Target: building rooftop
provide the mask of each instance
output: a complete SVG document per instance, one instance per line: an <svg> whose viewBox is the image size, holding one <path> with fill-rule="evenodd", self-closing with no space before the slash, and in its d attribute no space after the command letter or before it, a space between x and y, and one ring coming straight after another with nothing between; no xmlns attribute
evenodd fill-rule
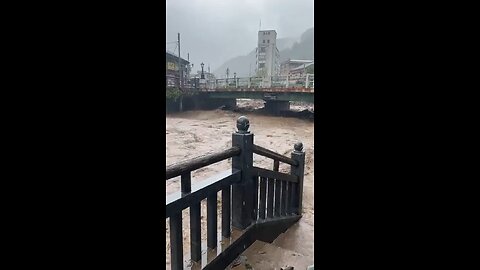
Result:
<svg viewBox="0 0 480 270"><path fill-rule="evenodd" d="M300 60L291 59L287 60L281 63L312 63L315 61L313 60Z"/></svg>
<svg viewBox="0 0 480 270"><path fill-rule="evenodd" d="M167 58L168 57L172 57L176 59L178 59L178 55L174 55L172 52L166 51ZM180 57L180 59L183 65L184 64L189 64L189 60L188 62L187 60Z"/></svg>
<svg viewBox="0 0 480 270"><path fill-rule="evenodd" d="M300 69L306 68L312 65L314 65L314 62L310 62L312 63L305 63L305 66L302 65L298 67L294 68L289 71L291 71L302 70Z"/></svg>

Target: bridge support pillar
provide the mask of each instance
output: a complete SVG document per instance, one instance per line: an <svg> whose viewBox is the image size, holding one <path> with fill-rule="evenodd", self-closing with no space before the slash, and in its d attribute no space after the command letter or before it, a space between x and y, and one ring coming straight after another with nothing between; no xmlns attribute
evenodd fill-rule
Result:
<svg viewBox="0 0 480 270"><path fill-rule="evenodd" d="M204 95L200 95L195 97L195 104L196 109L210 110L220 108L218 107L225 106L232 109L236 107L237 103L235 98L209 98L208 96Z"/></svg>
<svg viewBox="0 0 480 270"><path fill-rule="evenodd" d="M286 111L290 110L290 102L288 101L279 101L267 100L265 104L265 110L270 113L277 115L280 114L281 111Z"/></svg>

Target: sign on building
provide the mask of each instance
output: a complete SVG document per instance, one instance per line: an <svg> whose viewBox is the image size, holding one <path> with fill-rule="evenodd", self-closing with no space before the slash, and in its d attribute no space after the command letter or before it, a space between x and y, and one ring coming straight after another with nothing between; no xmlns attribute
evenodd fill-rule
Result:
<svg viewBox="0 0 480 270"><path fill-rule="evenodd" d="M172 62L167 62L167 69L170 70L177 70L177 66L176 63Z"/></svg>

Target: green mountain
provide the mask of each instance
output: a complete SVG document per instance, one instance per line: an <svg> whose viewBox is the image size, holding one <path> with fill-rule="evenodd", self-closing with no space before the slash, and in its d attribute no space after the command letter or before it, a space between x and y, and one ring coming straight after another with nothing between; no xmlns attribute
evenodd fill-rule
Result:
<svg viewBox="0 0 480 270"><path fill-rule="evenodd" d="M310 28L303 33L299 38L281 38L277 39L277 48L279 49L280 57L280 61L284 61L288 59L313 59L314 52L313 51L313 28ZM238 77L246 77L255 73L255 47L248 55L238 56L228 60L217 69L213 71L217 78L224 78L226 74L226 70L228 66L230 72L229 76L233 77L233 73L236 72Z"/></svg>
<svg viewBox="0 0 480 270"><path fill-rule="evenodd" d="M314 35L313 28L310 28L302 34L299 42L295 42L292 47L280 51L280 62L290 59L294 59L307 60L314 59Z"/></svg>

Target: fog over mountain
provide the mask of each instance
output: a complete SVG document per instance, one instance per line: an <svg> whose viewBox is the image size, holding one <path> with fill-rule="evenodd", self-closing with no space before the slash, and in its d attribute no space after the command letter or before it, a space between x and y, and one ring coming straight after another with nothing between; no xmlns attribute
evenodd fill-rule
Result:
<svg viewBox="0 0 480 270"><path fill-rule="evenodd" d="M306 59L304 60L314 59L314 54L313 27L300 34L298 37L282 38L277 39L277 45L280 55L280 61L284 61L288 59ZM217 78L225 78L227 66L232 77L234 72L236 72L238 77L247 77L255 73L256 48L254 47L249 54L232 58L224 63L218 68L213 71L213 72Z"/></svg>
<svg viewBox="0 0 480 270"><path fill-rule="evenodd" d="M233 58L248 56L254 51L257 44L258 33L259 29L275 29L278 35L279 50L283 50L290 46L294 46L293 42L298 42L302 33L313 26L314 0L308 0L167 0L166 5L166 31L166 49L178 55L177 36L180 32L181 50L181 57L186 59L188 53L190 62L194 65L193 71L200 70L200 63L204 63L206 68L211 67L211 71L223 69L222 65ZM252 72L255 61L248 58L246 62L238 64L239 72L248 75L249 67L252 61ZM229 70L238 69L234 64Z"/></svg>

